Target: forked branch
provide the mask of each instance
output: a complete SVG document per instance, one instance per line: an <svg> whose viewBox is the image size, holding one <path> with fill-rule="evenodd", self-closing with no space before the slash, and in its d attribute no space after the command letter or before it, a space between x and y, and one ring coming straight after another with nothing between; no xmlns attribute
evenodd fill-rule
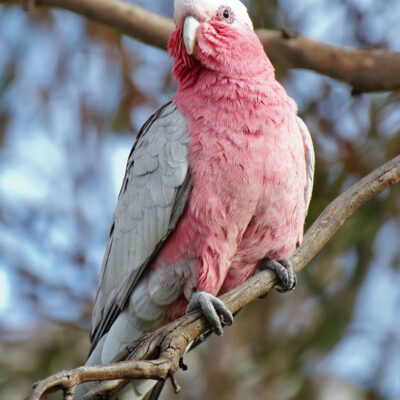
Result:
<svg viewBox="0 0 400 400"><path fill-rule="evenodd" d="M72 395L77 385L84 382L95 380L103 381L96 385L82 400L89 400L98 399L106 393L116 393L133 378L148 378L162 380L172 377L179 368L179 361L183 355L188 344L207 331L207 324L199 313L191 313L156 331L145 335L128 346L114 359L115 363L104 366L85 366L56 374L45 379L36 385L30 400L42 400L48 394L57 390L61 390ZM362 179L341 195L331 202L306 233L303 243L298 249L292 258L295 270L299 271L319 252L351 214L367 201L386 189L400 183L400 157L399 155ZM241 285L221 297L229 309L234 313L250 302L267 293L275 284L275 277L273 273L267 270L257 274Z"/></svg>

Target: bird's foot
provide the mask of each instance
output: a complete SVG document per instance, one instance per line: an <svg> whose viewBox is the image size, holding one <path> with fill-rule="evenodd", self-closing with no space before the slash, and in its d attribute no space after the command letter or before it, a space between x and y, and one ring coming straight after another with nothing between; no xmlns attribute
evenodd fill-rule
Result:
<svg viewBox="0 0 400 400"><path fill-rule="evenodd" d="M281 260L279 261L266 258L262 260L258 266L258 270L270 269L276 273L279 279L279 283L276 287L277 290L282 293L286 292L291 291L296 287L297 280L292 264L289 260Z"/></svg>
<svg viewBox="0 0 400 400"><path fill-rule="evenodd" d="M190 313L191 311L200 310L203 315L207 320L211 327L212 331L218 335L218 336L222 336L223 332L223 326L228 325L232 325L233 321L233 317L232 314L222 301L216 297L208 293L201 291L197 291L192 294L189 303L186 309L186 313Z"/></svg>

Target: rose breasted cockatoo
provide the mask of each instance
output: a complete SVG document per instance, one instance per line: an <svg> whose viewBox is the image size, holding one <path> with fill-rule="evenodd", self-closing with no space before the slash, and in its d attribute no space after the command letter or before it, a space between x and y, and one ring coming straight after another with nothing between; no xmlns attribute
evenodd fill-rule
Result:
<svg viewBox="0 0 400 400"><path fill-rule="evenodd" d="M291 290L295 284L295 275L288 259L302 240L304 221L312 191L314 156L311 138L305 125L297 115L296 104L275 79L274 71L253 28L245 6L238 0L175 0L175 20L177 28L172 34L169 43L169 51L174 60L174 75L178 83L178 91L172 101L164 106L148 120L139 133L128 159L125 177L111 225L109 241L104 257L100 282L93 313L91 334L92 346L88 364L107 364L125 345L143 334L182 315L186 311L200 309L216 333L222 335L221 315L226 324L232 323L232 314L216 296L233 288L243 282L261 266L274 269L279 277L281 290ZM149 387L137 381L126 398L138 398Z"/></svg>

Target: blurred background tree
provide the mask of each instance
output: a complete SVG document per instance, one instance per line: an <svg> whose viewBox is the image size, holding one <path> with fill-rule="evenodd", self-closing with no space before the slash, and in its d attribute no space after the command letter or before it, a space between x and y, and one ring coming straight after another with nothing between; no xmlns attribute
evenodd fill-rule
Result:
<svg viewBox="0 0 400 400"><path fill-rule="evenodd" d="M0 5L0 358L0 399L21 399L29 394L33 382L61 369L74 367L84 362L89 346L88 334L91 310L110 221L129 151L137 131L151 113L171 98L176 88L171 76L171 62L165 52L139 43L113 30L66 11L39 9L27 14L20 7ZM183 390L178 396L165 392L162 398L191 399L400 399L400 189L395 188L384 193L360 209L302 273L297 291L285 296L273 294L246 307L222 338L213 337L186 358L190 371L179 374ZM357 180L400 152L400 97L398 91L352 96L350 86L309 71L289 70L277 65L277 76L294 99L313 136L317 155L316 183L307 224L311 223L331 200ZM396 0L375 1L367 0L248 0L247 4L256 28L287 28L323 42L362 48L383 48L400 51L400 2ZM173 0L140 1L136 3L162 15L172 17Z"/></svg>

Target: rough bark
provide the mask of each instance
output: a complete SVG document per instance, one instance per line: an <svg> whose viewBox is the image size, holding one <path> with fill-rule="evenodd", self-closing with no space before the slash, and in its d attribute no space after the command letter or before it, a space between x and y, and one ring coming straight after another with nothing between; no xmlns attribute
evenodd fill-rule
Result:
<svg viewBox="0 0 400 400"><path fill-rule="evenodd" d="M400 89L400 52L393 52L386 50L364 50L352 49L329 45L312 40L300 35L264 29L260 29L256 31L269 57L274 65L283 65L289 68L299 68L308 69L351 84L353 93ZM122 33L148 44L162 49L166 49L169 36L174 28L173 21L148 11L138 6L119 0L0 0L0 4L23 4L30 10L36 7L49 7L65 9L114 28Z"/></svg>
<svg viewBox="0 0 400 400"><path fill-rule="evenodd" d="M147 334L127 347L114 359L114 363L106 366L85 366L67 371L62 371L38 383L35 388L30 400L41 400L48 394L57 390L64 390L66 400L72 395L79 383L95 380L105 380L94 387L82 400L92 400L106 393L115 393L132 379L137 378L149 378L162 380L171 378L176 390L180 390L174 375L179 368L179 361L183 355L188 344L207 331L207 324L198 312L185 316L154 332ZM399 155L362 179L332 202L322 213L306 233L303 243L298 249L291 260L297 272L301 270L324 246L355 210L384 190L400 183L400 157ZM274 272L264 271L257 274L241 285L220 297L233 314L250 302L267 293L276 284Z"/></svg>

